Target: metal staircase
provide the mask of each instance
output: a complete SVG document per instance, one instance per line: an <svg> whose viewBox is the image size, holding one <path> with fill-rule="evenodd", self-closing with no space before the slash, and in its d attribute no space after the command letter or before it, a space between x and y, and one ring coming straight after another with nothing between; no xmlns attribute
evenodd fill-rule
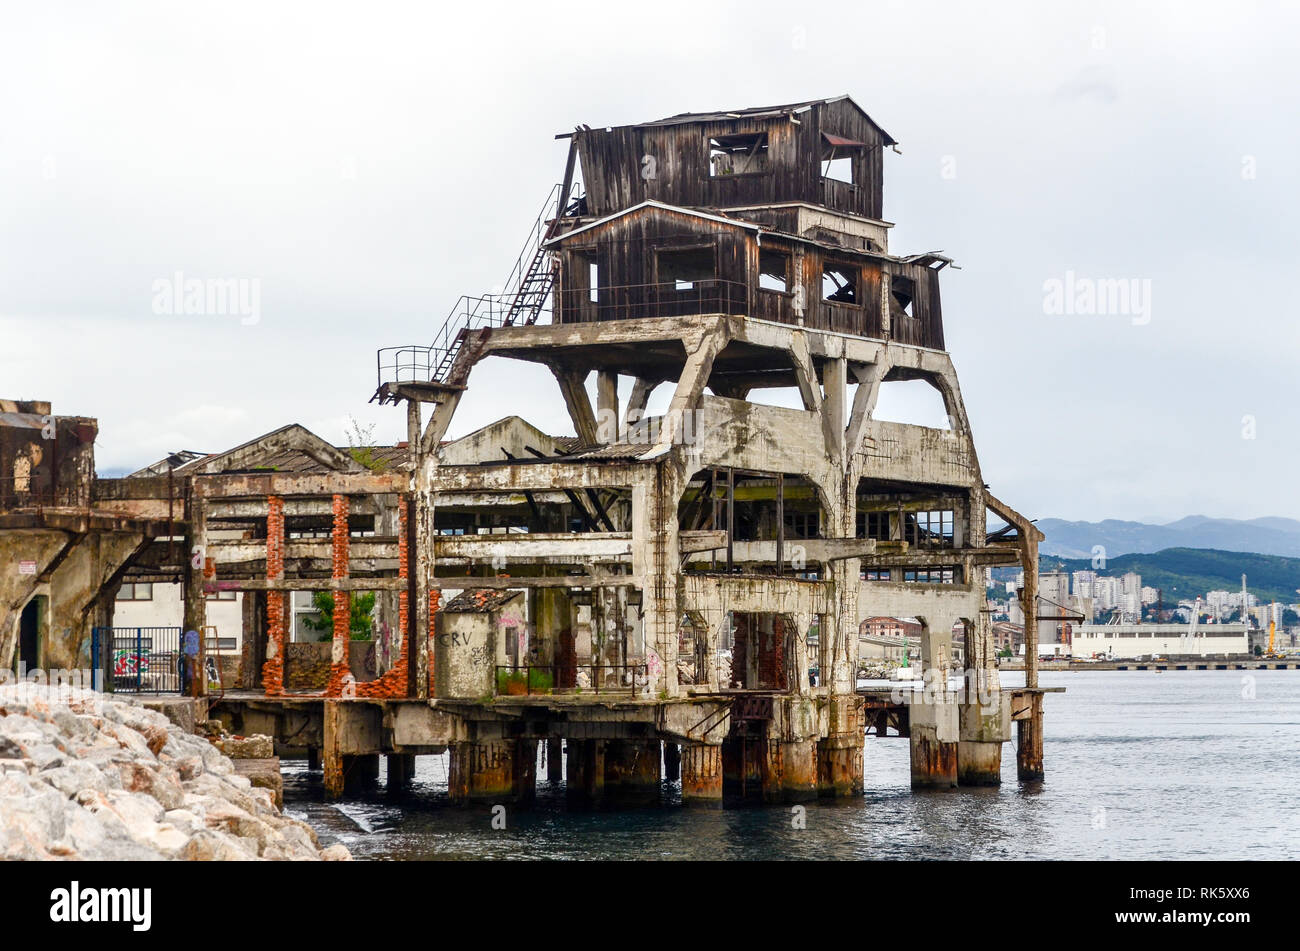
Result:
<svg viewBox="0 0 1300 951"><path fill-rule="evenodd" d="M429 346L412 345L380 349L377 355L378 388L371 402L399 402L392 385L404 383L462 385L467 371L464 360L459 359L470 336L497 327L536 324L550 302L556 274L553 260L543 244L555 234L561 218L581 213L582 200L560 194L562 185L553 186L533 224L501 294L460 297Z"/></svg>

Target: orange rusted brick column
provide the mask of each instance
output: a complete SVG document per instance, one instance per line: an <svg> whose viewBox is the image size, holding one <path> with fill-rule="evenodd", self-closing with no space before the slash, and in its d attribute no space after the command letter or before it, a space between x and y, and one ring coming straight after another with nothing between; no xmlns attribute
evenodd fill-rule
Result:
<svg viewBox="0 0 1300 951"><path fill-rule="evenodd" d="M267 650L262 672L262 682L265 693L269 696L283 695L285 639L285 592L271 589L266 596ZM266 578L270 582L283 581L285 535L284 526L284 499L276 496L267 496Z"/></svg>
<svg viewBox="0 0 1300 951"><path fill-rule="evenodd" d="M397 699L409 697L410 646L413 640L413 633L411 629L408 591L404 587L399 593L398 626L402 637L398 661L380 677L373 681L355 684L357 698ZM399 503L398 577L406 581L410 577L409 548L407 536L408 502L403 498ZM390 756L390 765L394 760Z"/></svg>
<svg viewBox="0 0 1300 951"><path fill-rule="evenodd" d="M349 657L350 645L350 594L336 585L333 594L333 628L331 672L326 694L331 697L354 695L354 689L347 689L351 680ZM349 563L349 531L348 527L349 501L347 496L335 494L333 498L332 557L332 577L334 581L347 580Z"/></svg>

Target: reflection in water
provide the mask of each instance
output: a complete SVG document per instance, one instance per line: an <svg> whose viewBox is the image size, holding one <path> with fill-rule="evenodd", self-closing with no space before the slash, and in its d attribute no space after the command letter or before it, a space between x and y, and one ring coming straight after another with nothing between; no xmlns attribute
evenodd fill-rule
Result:
<svg viewBox="0 0 1300 951"><path fill-rule="evenodd" d="M1252 671L1255 698L1247 700L1240 671L1044 673L1043 684L1068 687L1068 693L1046 698L1045 782L1023 786L1015 782L1015 742L1004 745L1003 787L915 793L909 787L907 740L866 738L866 795L856 799L806 802L805 828L795 828L791 806L709 809L681 807L678 789L666 785L662 806L598 811L569 809L561 786L552 787L541 772L535 805L508 809L506 830L493 830L490 806L456 807L447 802L447 757L419 757L415 781L404 796L389 797L382 786L338 804L325 804L319 774L308 776L303 762L284 762L287 811L312 823L325 842L343 841L358 859L781 859L1286 858L1300 850L1300 829L1287 810L1261 807L1300 778L1300 671Z"/></svg>

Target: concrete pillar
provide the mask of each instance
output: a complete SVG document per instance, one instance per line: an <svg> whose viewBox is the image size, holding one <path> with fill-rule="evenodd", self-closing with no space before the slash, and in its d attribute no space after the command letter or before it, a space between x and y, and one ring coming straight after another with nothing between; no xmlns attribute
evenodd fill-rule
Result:
<svg viewBox="0 0 1300 951"><path fill-rule="evenodd" d="M959 705L943 698L929 701L918 700L909 704L911 772L911 784L913 789L930 788L951 788L957 786L957 741L959 737Z"/></svg>
<svg viewBox="0 0 1300 951"><path fill-rule="evenodd" d="M535 782L536 740L498 740L455 743L451 750L449 778L449 795L452 801L462 803L480 801L496 803L525 801L532 797Z"/></svg>
<svg viewBox="0 0 1300 951"><path fill-rule="evenodd" d="M341 718L340 702L327 700L323 703L323 731L324 735L323 758L324 785L327 798L340 798L344 790L344 778L343 759L340 748Z"/></svg>
<svg viewBox="0 0 1300 951"><path fill-rule="evenodd" d="M996 689L972 697L968 694L969 701L959 705L959 724L960 730L957 755L959 785L987 786L1001 784L1002 743L1010 738L1010 696Z"/></svg>
<svg viewBox="0 0 1300 951"><path fill-rule="evenodd" d="M664 779L669 782L677 782L681 777L681 763L682 755L681 748L678 744L666 741L663 745L664 763Z"/></svg>
<svg viewBox="0 0 1300 951"><path fill-rule="evenodd" d="M570 799L595 805L603 799L605 788L605 756L606 740L581 740L567 739L567 764L566 792Z"/></svg>
<svg viewBox="0 0 1300 951"><path fill-rule="evenodd" d="M651 802L659 799L662 789L660 744L658 740L621 740L608 742L605 758L605 787L607 794L626 801Z"/></svg>
<svg viewBox="0 0 1300 951"><path fill-rule="evenodd" d="M818 741L816 745L817 767L817 792L824 797L848 797L863 794L864 788L863 737L845 733L839 733Z"/></svg>
<svg viewBox="0 0 1300 951"><path fill-rule="evenodd" d="M795 741L768 740L768 770L779 770L777 775L769 775L764 784L764 797L766 801L799 802L816 798L819 793L819 766L817 741L813 739Z"/></svg>
<svg viewBox="0 0 1300 951"><path fill-rule="evenodd" d="M377 781L379 774L379 754L367 754L343 755L342 760L345 786L366 785Z"/></svg>
<svg viewBox="0 0 1300 951"><path fill-rule="evenodd" d="M547 778L550 783L557 784L564 779L563 766L563 753L562 748L563 740L559 738L548 738L547 743Z"/></svg>
<svg viewBox="0 0 1300 951"><path fill-rule="evenodd" d="M414 777L416 757L412 754L393 754L385 755L387 771L387 790L396 791L409 785Z"/></svg>
<svg viewBox="0 0 1300 951"><path fill-rule="evenodd" d="M723 790L722 750L719 744L688 743L681 746L681 765L682 799L684 804L721 805Z"/></svg>
<svg viewBox="0 0 1300 951"><path fill-rule="evenodd" d="M1031 697L1031 706L1029 718L1017 720L1018 728L1017 765L1018 777L1020 781L1041 781L1044 777L1043 752L1043 717L1042 694L1034 693Z"/></svg>

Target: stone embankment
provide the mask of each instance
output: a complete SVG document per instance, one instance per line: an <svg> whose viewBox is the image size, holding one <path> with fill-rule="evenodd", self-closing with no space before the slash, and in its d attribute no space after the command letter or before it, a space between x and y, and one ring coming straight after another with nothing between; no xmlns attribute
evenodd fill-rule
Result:
<svg viewBox="0 0 1300 951"><path fill-rule="evenodd" d="M24 860L58 859L105 860L331 860L351 858L342 844L322 849L312 828L283 814L276 806L274 790L255 787L211 741L184 731L160 713L84 690L53 689L20 684L0 687L0 858Z"/></svg>

